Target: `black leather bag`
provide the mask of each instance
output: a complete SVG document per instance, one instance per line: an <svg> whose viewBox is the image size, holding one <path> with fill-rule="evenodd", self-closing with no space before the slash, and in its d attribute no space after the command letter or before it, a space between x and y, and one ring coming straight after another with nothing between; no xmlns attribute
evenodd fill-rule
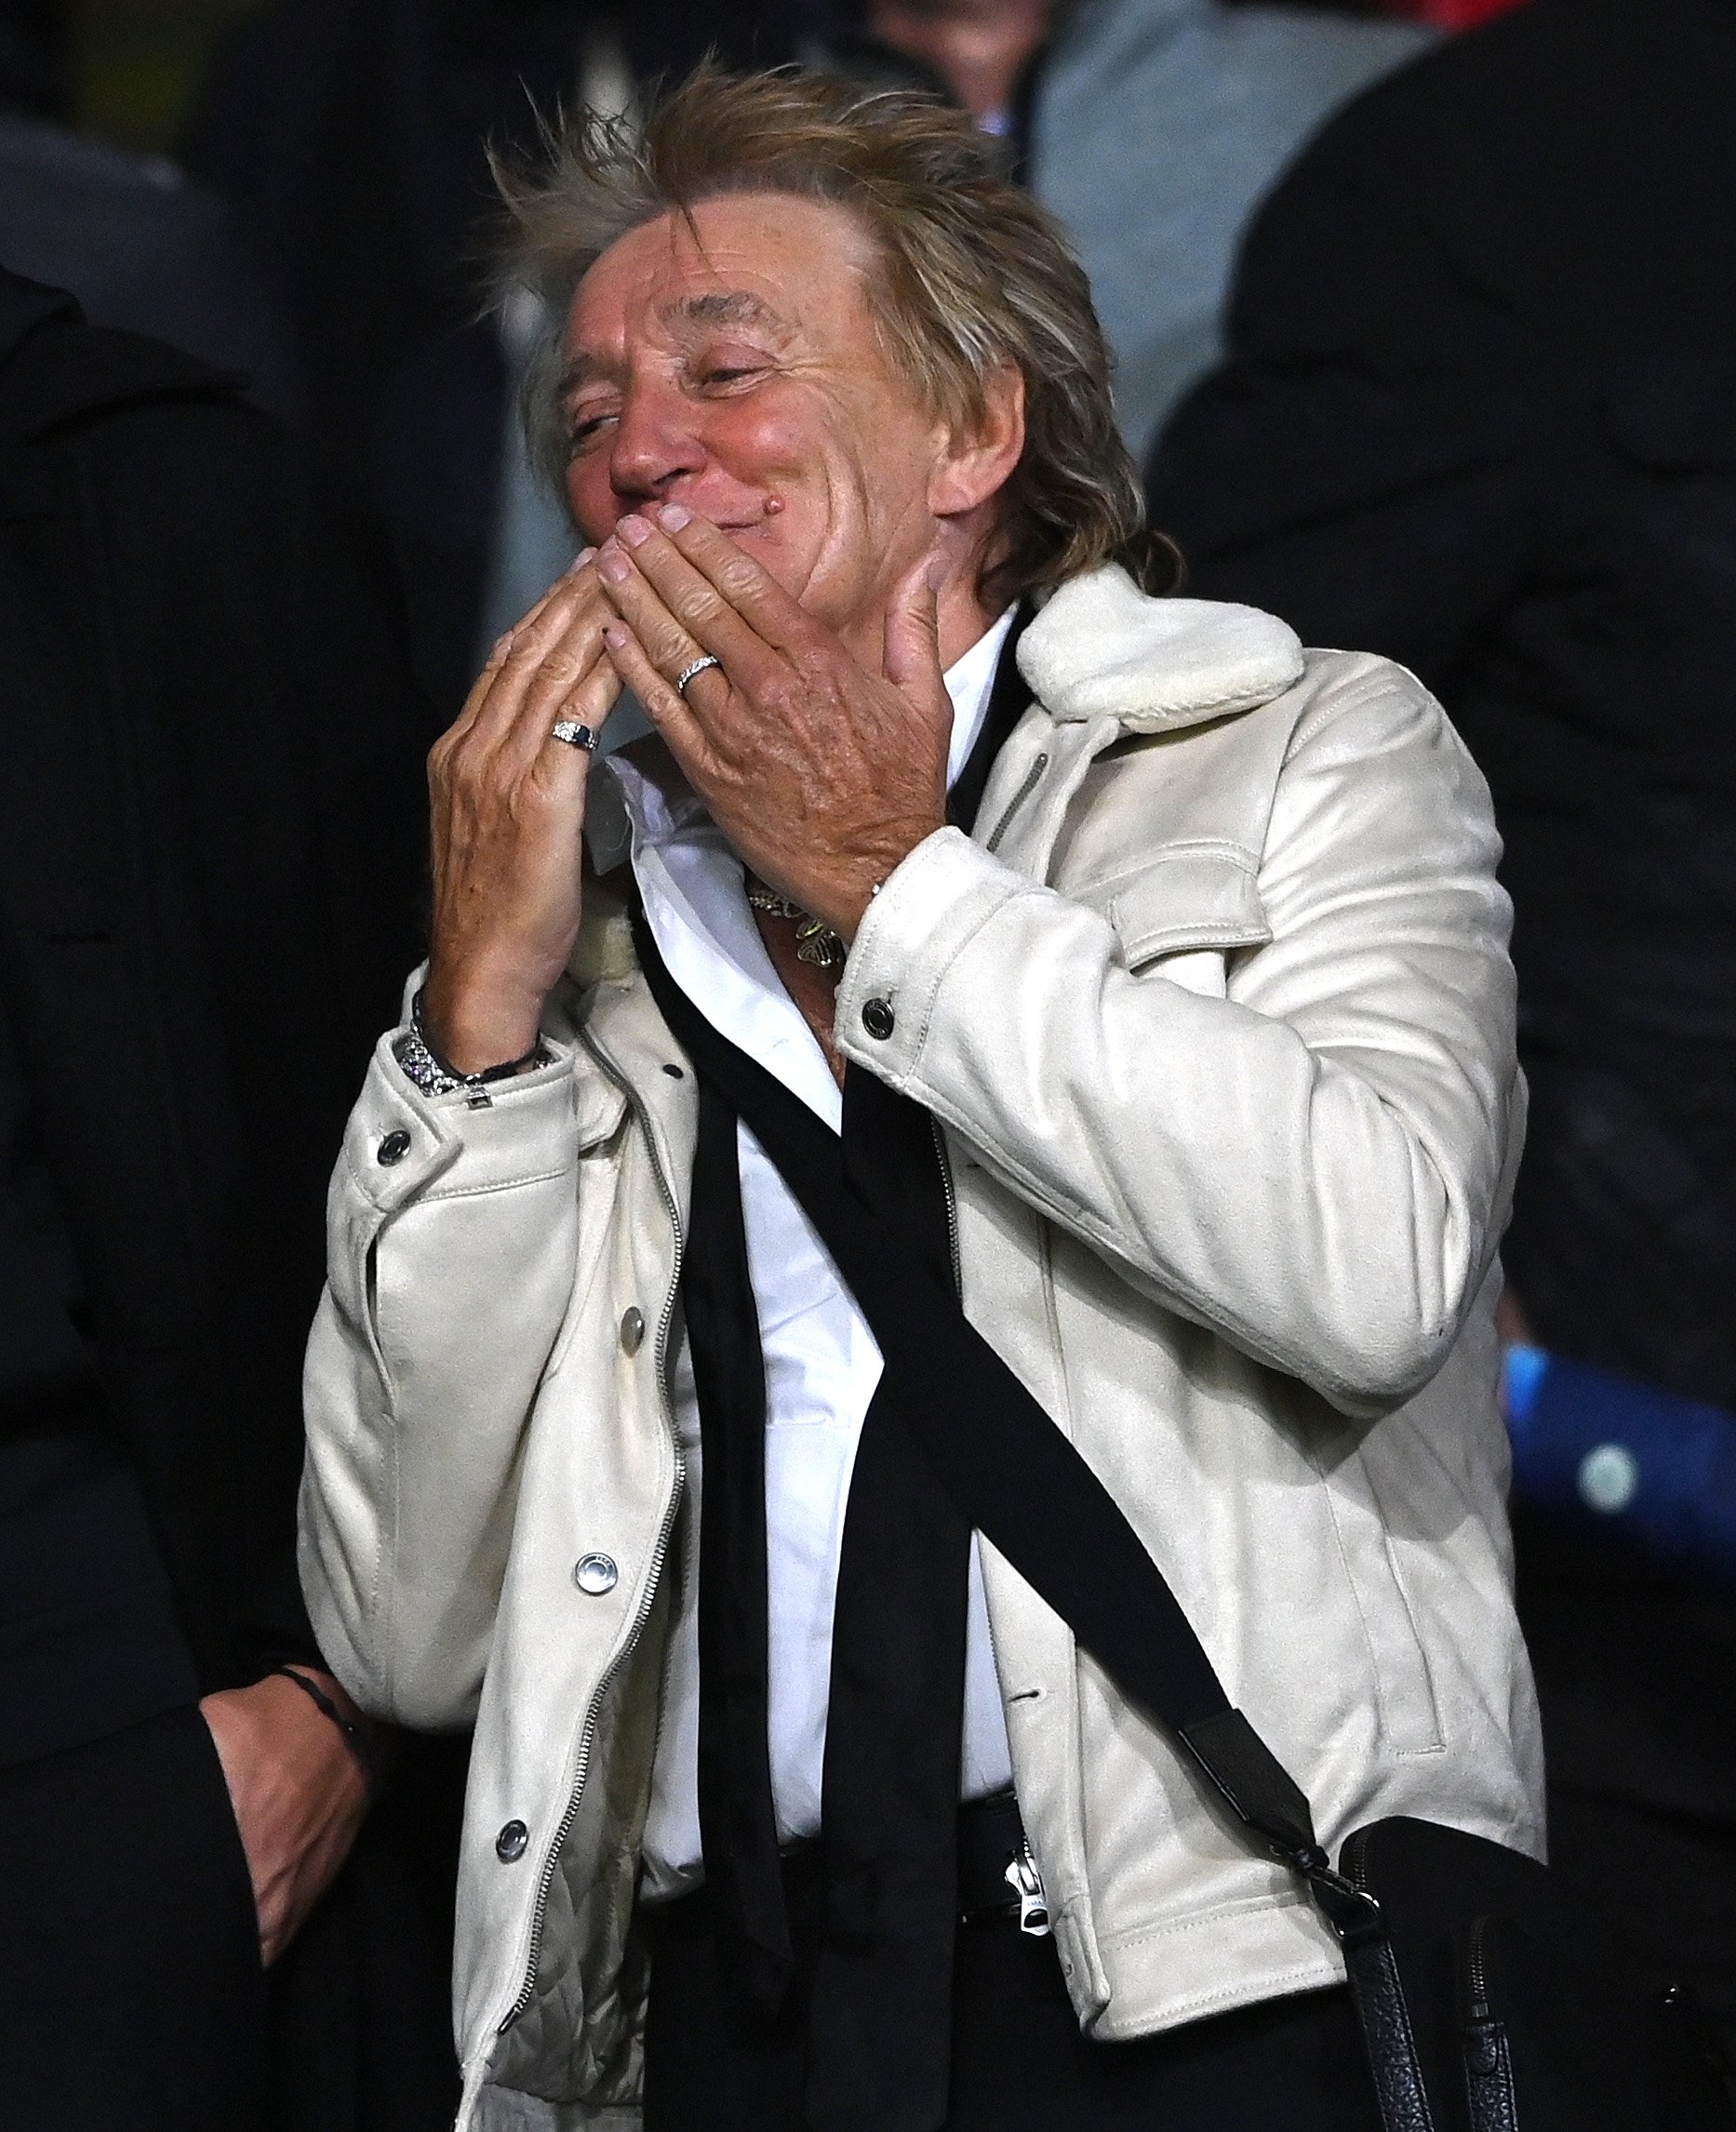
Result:
<svg viewBox="0 0 1736 2132"><path fill-rule="evenodd" d="M1387 2132L1726 2132L1732 2122L1711 2043L1686 1992L1663 1988L1632 1971L1614 1926L1562 1886L1544 1865L1482 1838L1424 1820L1393 1818L1353 1833L1340 1849L1339 1876L1365 1909L1329 1888L1322 1902L1342 1945Z"/></svg>
<svg viewBox="0 0 1736 2132"><path fill-rule="evenodd" d="M718 1035L670 977L642 920L635 926L645 973L665 1019L702 1073L750 1126L832 1255L879 1344L886 1365L923 1389L900 1409L961 1512L1069 1625L1081 1647L1190 1754L1256 1846L1284 1862L1304 1882L1342 1945L1386 2132L1731 2132L1733 2120L1683 1996L1628 1976L1613 1930L1571 1901L1543 1865L1495 1843L1422 1819L1387 1819L1349 1836L1335 1869L1317 1842L1307 1799L1230 1700L1167 1580L1094 1472L966 1317L955 1298L848 1187L837 1138L780 1083Z"/></svg>

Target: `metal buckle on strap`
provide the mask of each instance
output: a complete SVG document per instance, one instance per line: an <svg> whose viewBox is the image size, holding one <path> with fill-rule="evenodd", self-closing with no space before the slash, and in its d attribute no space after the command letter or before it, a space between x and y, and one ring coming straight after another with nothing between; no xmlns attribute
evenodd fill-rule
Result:
<svg viewBox="0 0 1736 2132"><path fill-rule="evenodd" d="M1342 1944L1350 1950L1385 1936L1385 1919L1381 1904L1372 1895L1342 1873L1332 1869L1324 1852L1315 1848L1291 1856L1287 1861L1306 1878L1316 1904Z"/></svg>

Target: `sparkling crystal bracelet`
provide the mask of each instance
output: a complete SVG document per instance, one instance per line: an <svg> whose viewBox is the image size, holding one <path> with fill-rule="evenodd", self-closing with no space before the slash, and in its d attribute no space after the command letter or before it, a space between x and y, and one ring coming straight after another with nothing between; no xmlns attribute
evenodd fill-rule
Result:
<svg viewBox="0 0 1736 2132"><path fill-rule="evenodd" d="M407 1079L426 1095L438 1096L461 1088L467 1090L469 1109L491 1108L490 1086L551 1062L552 1055L540 1036L532 1049L518 1059L467 1074L459 1072L441 1057L429 1039L422 1015L422 992L418 992L412 1004L410 1027L393 1043L394 1056Z"/></svg>

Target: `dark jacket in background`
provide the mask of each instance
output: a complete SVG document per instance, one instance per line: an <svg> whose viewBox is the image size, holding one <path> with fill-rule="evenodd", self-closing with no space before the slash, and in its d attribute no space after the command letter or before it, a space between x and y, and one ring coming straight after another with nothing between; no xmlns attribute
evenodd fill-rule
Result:
<svg viewBox="0 0 1736 2132"><path fill-rule="evenodd" d="M1359 645L1402 659L1439 692L1492 780L1507 847L1529 1067L1537 1086L1527 1191L1505 1252L1511 1275L1545 1345L1736 1409L1736 240L1728 153L1736 93L1736 9L1725 0L1534 0L1533 6L1447 47L1366 97L1330 127L1266 207L1245 251L1234 302L1231 362L1181 410L1150 469L1152 511L1188 553L1195 591L1270 606L1315 643Z"/></svg>
<svg viewBox="0 0 1736 2132"><path fill-rule="evenodd" d="M627 81L685 73L710 48L735 64L793 57L794 36L781 25L781 0L717 10L686 0L649 0L619 8L558 0L291 0L243 23L206 89L185 148L188 167L239 207L285 297L314 435L346 474L367 488L398 550L421 665L444 723L455 715L474 675L508 417L508 367L492 322L480 318L492 234L500 214L484 152L490 141L511 154L533 145L535 113L574 101L588 66L606 53Z"/></svg>
<svg viewBox="0 0 1736 2132"><path fill-rule="evenodd" d="M1729 151L1736 102L1736 8L1727 0L1536 0L1394 76L1339 116L1277 190L1249 235L1233 302L1229 361L1178 412L1149 469L1152 513L1187 552L1195 592L1275 608L1312 643L1372 648L1404 660L1440 694L1491 780L1505 844L1532 1119L1505 1265L1542 1346L1736 1411L1736 234ZM1736 1611L1607 1546L1572 1547L1534 1522L1521 1533L1522 1609L1542 1693L1556 1849L1656 1911L1676 1910L1731 2035L1736 2027Z"/></svg>
<svg viewBox="0 0 1736 2132"><path fill-rule="evenodd" d="M295 1501L301 1454L300 1357L322 1276L324 1185L356 1079L420 946L422 726L368 557L342 534L289 437L207 369L153 343L84 327L67 299L0 275L0 973L22 1088L83 1287L77 1319L98 1364L108 1424L135 1471L200 1692L251 1682L276 1653L314 1653L294 1571ZM300 2132L435 2132L450 2101L445 1975L456 1788L436 1747L414 1751L336 1890L274 1977L280 2123ZM100 1962L95 1954L83 2018L100 2019Z"/></svg>

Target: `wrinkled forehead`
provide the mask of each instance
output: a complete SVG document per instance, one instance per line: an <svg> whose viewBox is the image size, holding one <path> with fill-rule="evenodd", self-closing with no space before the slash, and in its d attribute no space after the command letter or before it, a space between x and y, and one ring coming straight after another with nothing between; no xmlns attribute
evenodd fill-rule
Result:
<svg viewBox="0 0 1736 2132"><path fill-rule="evenodd" d="M740 194L701 202L686 212L671 211L623 234L600 256L579 283L562 338L568 364L593 361L610 367L645 344L666 347L705 334L739 329L822 347L872 332L866 288L876 263L873 243L858 220L841 206L782 194Z"/></svg>

